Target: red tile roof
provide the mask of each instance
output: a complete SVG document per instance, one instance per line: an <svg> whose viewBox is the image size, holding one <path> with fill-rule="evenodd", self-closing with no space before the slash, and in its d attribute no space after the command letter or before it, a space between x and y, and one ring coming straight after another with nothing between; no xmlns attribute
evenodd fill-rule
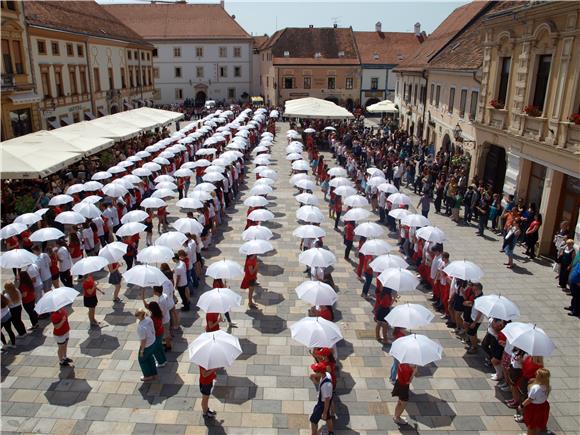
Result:
<svg viewBox="0 0 580 435"><path fill-rule="evenodd" d="M135 32L109 13L101 6L93 1L42 1L28 0L23 3L26 20L29 25L84 34L103 38L107 38L131 42L149 46L150 44L145 41Z"/></svg>
<svg viewBox="0 0 580 435"><path fill-rule="evenodd" d="M414 33L394 32L361 32L355 31L354 34L362 64L392 64L396 65L402 62L417 50L420 46L420 42Z"/></svg>
<svg viewBox="0 0 580 435"><path fill-rule="evenodd" d="M172 39L177 40L206 39L251 39L251 37L220 4L158 3L154 4L112 4L104 5L107 11L114 15L124 23L144 38L150 40Z"/></svg>
<svg viewBox="0 0 580 435"><path fill-rule="evenodd" d="M252 37L254 46L255 49L259 50L268 42L269 38L267 35L263 35L265 36L254 36Z"/></svg>

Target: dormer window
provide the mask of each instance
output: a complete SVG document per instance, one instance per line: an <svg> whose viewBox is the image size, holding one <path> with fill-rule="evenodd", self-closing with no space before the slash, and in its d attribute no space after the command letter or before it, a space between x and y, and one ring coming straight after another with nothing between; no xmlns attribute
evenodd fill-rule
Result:
<svg viewBox="0 0 580 435"><path fill-rule="evenodd" d="M284 51L284 57L289 57L290 55L289 51Z"/></svg>
<svg viewBox="0 0 580 435"><path fill-rule="evenodd" d="M344 51L339 51L338 54L339 57L344 57L345 54Z"/></svg>
<svg viewBox="0 0 580 435"><path fill-rule="evenodd" d="M379 55L378 53L374 53L373 55L373 59L375 60L379 60Z"/></svg>
<svg viewBox="0 0 580 435"><path fill-rule="evenodd" d="M321 54L320 52L316 52L314 56L316 58L321 58Z"/></svg>

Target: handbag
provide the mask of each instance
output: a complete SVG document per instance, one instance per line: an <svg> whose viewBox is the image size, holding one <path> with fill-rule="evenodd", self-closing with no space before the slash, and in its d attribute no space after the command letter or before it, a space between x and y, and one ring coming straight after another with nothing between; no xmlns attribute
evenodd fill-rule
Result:
<svg viewBox="0 0 580 435"><path fill-rule="evenodd" d="M558 273L560 272L560 264L558 262L554 262L552 265L552 268L553 272Z"/></svg>

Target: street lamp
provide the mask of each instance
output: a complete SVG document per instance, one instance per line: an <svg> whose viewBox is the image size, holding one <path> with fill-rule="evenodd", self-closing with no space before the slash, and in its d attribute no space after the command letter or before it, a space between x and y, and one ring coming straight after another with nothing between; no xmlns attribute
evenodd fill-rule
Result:
<svg viewBox="0 0 580 435"><path fill-rule="evenodd" d="M459 142L463 142L462 131L461 127L460 126L458 122L453 130L453 133L455 140Z"/></svg>

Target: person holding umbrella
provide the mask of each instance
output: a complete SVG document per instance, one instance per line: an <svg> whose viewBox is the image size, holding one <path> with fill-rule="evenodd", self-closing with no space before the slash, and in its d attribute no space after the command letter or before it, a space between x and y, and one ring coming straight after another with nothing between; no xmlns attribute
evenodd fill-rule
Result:
<svg viewBox="0 0 580 435"><path fill-rule="evenodd" d="M254 303L253 298L254 288L257 282L258 266L256 253L251 255L247 255L244 267L244 277L240 286L240 288L244 289L248 289L248 307L251 309L257 309L257 305Z"/></svg>
<svg viewBox="0 0 580 435"><path fill-rule="evenodd" d="M334 435L334 416L332 410L333 386L331 374L327 370L326 364L321 362L310 365L313 372L310 376L310 378L314 384L318 386L318 395L317 402L310 417L312 435L318 435L318 424L321 419L326 421L328 433L330 435Z"/></svg>
<svg viewBox="0 0 580 435"><path fill-rule="evenodd" d="M140 308L135 312L135 316L139 321L137 330L140 343L138 357L138 361L143 374L140 381L147 382L157 379L157 371L154 357L155 349L155 329L152 319L147 314L146 309Z"/></svg>
<svg viewBox="0 0 580 435"><path fill-rule="evenodd" d="M36 296L35 292L34 285L30 276L26 271L19 271L19 290L22 296L22 304L29 317L32 324L31 328L28 330L34 330L39 327L38 320L38 315L35 310Z"/></svg>
<svg viewBox="0 0 580 435"><path fill-rule="evenodd" d="M408 424L407 418L401 417L409 401L409 396L410 384L417 371L417 366L412 364L400 363L397 370L397 376L394 387L391 393L393 397L398 397L398 401L396 405L393 417L394 422L399 425L404 425Z"/></svg>
<svg viewBox="0 0 580 435"><path fill-rule="evenodd" d="M57 353L59 361L60 367L68 367L74 361L67 357L67 351L70 327L69 324L67 310L62 306L60 309L52 312L50 318L53 325L53 334L58 347Z"/></svg>
<svg viewBox="0 0 580 435"><path fill-rule="evenodd" d="M91 327L100 327L100 323L96 321L95 314L95 310L98 303L97 292L99 292L104 295L105 293L98 288L95 283L92 273L85 275L85 277L82 285L83 289L83 303L86 308L88 308L88 316L90 323Z"/></svg>
<svg viewBox="0 0 580 435"><path fill-rule="evenodd" d="M204 418L214 418L217 413L209 408L209 400L213 386L214 381L216 378L216 374L217 368L207 370L203 367L199 366L200 371L199 384L200 391L202 395L201 405Z"/></svg>

